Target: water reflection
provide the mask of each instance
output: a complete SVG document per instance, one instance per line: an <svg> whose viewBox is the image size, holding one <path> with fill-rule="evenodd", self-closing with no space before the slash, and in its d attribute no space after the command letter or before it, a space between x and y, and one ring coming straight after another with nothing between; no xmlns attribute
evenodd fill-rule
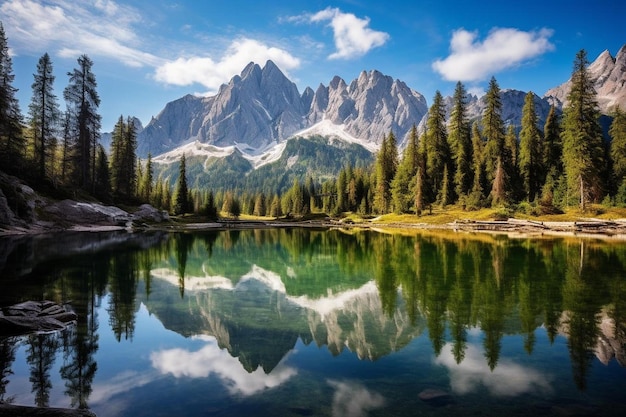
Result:
<svg viewBox="0 0 626 417"><path fill-rule="evenodd" d="M297 374L297 370L282 363L278 364L271 372L267 373L260 367L250 372L244 369L240 362L218 346L215 339L210 337L200 337L207 343L200 349L193 352L180 348L157 351L151 353L150 358L153 367L163 374L171 374L177 378L185 377L194 378L206 378L212 375L216 375L231 394L252 395L267 388L271 388L281 385Z"/></svg>
<svg viewBox="0 0 626 417"><path fill-rule="evenodd" d="M445 366L449 371L452 391L457 394L466 394L478 391L482 387L486 387L491 396L502 397L517 396L534 392L552 393L551 377L536 369L522 366L510 360L501 361L495 369L486 364L478 346L469 345L466 350L466 357L461 363L457 363L453 353L454 348L452 344L446 344L442 352L435 360L436 364Z"/></svg>
<svg viewBox="0 0 626 417"><path fill-rule="evenodd" d="M505 356L504 339L508 337L530 358L542 347L536 336L545 332L545 343L552 344L565 335L569 360L572 380L579 390L588 390L589 373L596 359L605 364L626 365L626 245L584 240L546 239L510 239L502 236L441 234L407 236L362 232L280 229L270 230L219 231L197 234L95 235L90 242L84 236L66 248L71 257L53 251L44 237L0 243L6 251L1 261L2 303L6 305L30 299L47 299L70 304L78 316L77 325L64 333L0 339L0 400L9 402L13 399L7 387L12 378L16 350L24 344L34 405L49 406L56 362L71 407L84 408L163 378L190 379L215 378L229 394L247 397L291 384L303 375L297 364L296 345L321 347L337 358L348 351L362 361L377 361L401 351L423 336L428 338L434 357L431 364L446 369L449 387L455 395L469 395L485 389L492 397L553 394L556 377L548 369ZM141 331L136 318L143 309L166 328L196 343L193 347L152 347L144 356L149 358L149 369L121 371L93 389L100 370L98 359L102 334L110 331L118 344L133 343ZM391 405L387 395L356 380L328 377L325 382L332 391L332 414L360 416Z"/></svg>

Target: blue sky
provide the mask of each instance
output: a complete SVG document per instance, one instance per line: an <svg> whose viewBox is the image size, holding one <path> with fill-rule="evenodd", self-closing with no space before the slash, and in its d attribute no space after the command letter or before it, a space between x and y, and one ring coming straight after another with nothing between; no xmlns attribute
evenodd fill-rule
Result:
<svg viewBox="0 0 626 417"><path fill-rule="evenodd" d="M103 118L103 131L111 131L119 115L139 117L145 125L164 108L166 103L187 94L212 94L253 60L262 66L269 58L274 61L302 92L307 86L326 85L337 74L349 83L363 70L377 70L400 80L424 95L430 106L436 90L450 96L458 79L471 91L482 92L493 75L502 89L509 88L535 92L539 95L570 78L575 52L585 49L591 62L606 49L614 56L626 42L624 23L626 4L623 0L607 0L445 1L376 1L354 0L341 1L163 0L1 0L0 17L8 39L22 112L26 114L32 93L31 86L38 59L47 51L51 56L56 77L55 85L61 104L63 88L67 85L67 72L75 68L78 56L85 53L94 61L93 70L102 102L99 111Z"/></svg>

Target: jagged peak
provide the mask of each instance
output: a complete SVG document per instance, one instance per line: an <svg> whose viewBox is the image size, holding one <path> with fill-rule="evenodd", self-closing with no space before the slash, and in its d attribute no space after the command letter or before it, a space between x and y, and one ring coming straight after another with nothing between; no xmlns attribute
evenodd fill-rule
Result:
<svg viewBox="0 0 626 417"><path fill-rule="evenodd" d="M626 62L626 44L624 44L620 49L616 55L616 61L622 61Z"/></svg>
<svg viewBox="0 0 626 417"><path fill-rule="evenodd" d="M345 82L342 78L338 76L334 76L329 85L329 87L335 90L340 88L344 88L347 86Z"/></svg>
<svg viewBox="0 0 626 417"><path fill-rule="evenodd" d="M259 65L253 62L250 62L243 70L241 73L241 79L246 79L250 77L250 76L254 76L259 77L257 76L261 74L261 69Z"/></svg>

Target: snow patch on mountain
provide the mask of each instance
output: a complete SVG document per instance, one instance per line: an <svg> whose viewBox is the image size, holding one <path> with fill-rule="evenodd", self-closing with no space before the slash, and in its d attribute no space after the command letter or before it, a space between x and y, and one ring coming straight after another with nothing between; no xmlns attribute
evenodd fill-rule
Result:
<svg viewBox="0 0 626 417"><path fill-rule="evenodd" d="M318 135L342 140L349 143L354 143L362 146L369 151L373 153L379 151L380 145L369 140L357 138L351 135L345 131L345 125L343 124L338 125L327 119L325 119L308 128L296 133L295 136L304 137L310 137Z"/></svg>

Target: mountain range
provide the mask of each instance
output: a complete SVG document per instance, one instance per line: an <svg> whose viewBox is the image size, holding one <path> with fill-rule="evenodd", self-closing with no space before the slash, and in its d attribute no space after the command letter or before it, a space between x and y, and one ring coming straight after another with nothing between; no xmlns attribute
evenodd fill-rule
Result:
<svg viewBox="0 0 626 417"><path fill-rule="evenodd" d="M301 93L293 82L288 79L271 60L262 67L252 62L211 97L187 95L166 104L164 109L144 127L137 120L138 140L137 156L144 158L151 154L158 172L174 181L177 163L183 153L191 164L195 185L213 184L218 177L228 189L243 186L242 178L257 184L263 181L247 178L265 175L254 172L267 165L279 165L264 171L286 176L283 184L288 186L293 178L305 174L314 176L331 175L342 166L335 164L322 174L306 166L323 164L319 161L310 161L324 149L324 154L342 151L341 163L368 163L385 135L392 131L401 147L413 124L423 130L427 119L428 105L425 97L402 82L375 70L362 72L349 84L336 75L327 85L321 84L314 90L308 87ZM587 68L594 80L601 112L607 115L616 104L626 109L626 44L614 57L606 50ZM571 82L569 80L547 91L542 97L535 95L535 106L541 130L552 104L560 111L564 106ZM503 89L501 93L502 117L506 124L520 126L526 91ZM468 115L471 120L479 119L485 107L485 97L468 95ZM316 138L305 155L291 142L298 137L300 146L308 139ZM289 170L300 160L300 173ZM447 97L443 99L450 110L453 98ZM358 156L350 156L351 149L361 152ZM231 179L223 178L227 171L234 175Z"/></svg>

